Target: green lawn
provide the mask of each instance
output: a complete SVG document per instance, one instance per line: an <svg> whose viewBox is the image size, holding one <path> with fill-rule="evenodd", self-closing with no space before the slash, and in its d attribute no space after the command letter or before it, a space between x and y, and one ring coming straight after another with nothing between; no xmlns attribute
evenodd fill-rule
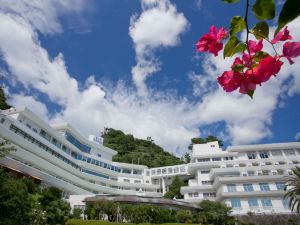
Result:
<svg viewBox="0 0 300 225"><path fill-rule="evenodd" d="M69 219L66 224L69 225L125 225L123 224L130 225L134 225L136 224L128 223L115 223L107 221L95 220L85 220L73 219ZM161 225L182 225L182 223L165 223ZM152 225L149 223L141 223L143 224L138 224L141 225Z"/></svg>

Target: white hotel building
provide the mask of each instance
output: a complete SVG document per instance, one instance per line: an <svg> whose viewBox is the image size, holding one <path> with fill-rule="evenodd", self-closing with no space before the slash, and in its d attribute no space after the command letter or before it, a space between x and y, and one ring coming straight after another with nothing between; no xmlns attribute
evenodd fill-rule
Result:
<svg viewBox="0 0 300 225"><path fill-rule="evenodd" d="M97 194L132 195L151 197L162 197L175 175L179 175L184 179L188 180L188 186L182 187L181 192L185 197L179 201L194 202L199 202L204 199L208 199L216 201L223 201L233 208L233 214L244 214L250 211L257 213L289 213L287 201L283 199L284 193L283 189L286 176L292 173L291 169L300 163L300 142L273 144L249 145L229 147L224 152L218 145L218 141L205 144L194 145L190 163L187 164L149 169L147 166L141 165L113 162L112 158L117 152L102 145L99 137L91 135L88 140L68 124L49 125L26 108L11 108L0 113L0 137L9 141L15 146L16 150L0 160L0 165L31 176L41 181L43 185L55 186L62 189L66 195L74 195L89 196ZM74 197L75 201L80 201L78 197Z"/></svg>

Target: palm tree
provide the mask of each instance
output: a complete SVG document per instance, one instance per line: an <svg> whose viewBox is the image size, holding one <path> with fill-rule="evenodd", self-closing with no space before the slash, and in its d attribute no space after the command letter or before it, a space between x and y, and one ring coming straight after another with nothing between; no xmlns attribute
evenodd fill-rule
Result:
<svg viewBox="0 0 300 225"><path fill-rule="evenodd" d="M296 166L298 167L292 169L293 173L293 175L289 176L287 181L285 190L287 190L287 192L284 197L289 199L289 205L292 211L300 212L300 167Z"/></svg>

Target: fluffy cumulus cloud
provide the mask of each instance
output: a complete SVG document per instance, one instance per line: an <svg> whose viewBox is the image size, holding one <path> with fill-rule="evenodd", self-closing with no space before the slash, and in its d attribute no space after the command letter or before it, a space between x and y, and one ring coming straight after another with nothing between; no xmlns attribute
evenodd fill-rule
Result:
<svg viewBox="0 0 300 225"><path fill-rule="evenodd" d="M174 5L168 0L142 0L142 14L132 16L130 24L129 32L134 44L137 64L132 70L132 74L133 80L137 88L139 95L143 96L147 95L147 87L145 83L146 77L159 70L160 62L155 58L154 53L155 50L162 47L169 47L177 45L180 40L180 35L188 28L188 22L182 13L179 13Z"/></svg>
<svg viewBox="0 0 300 225"><path fill-rule="evenodd" d="M38 1L34 0L33 1L21 0L9 0L11 1L4 0L0 0L0 9L1 13L9 14L15 17L20 17L24 19L29 23L31 27L45 34L52 34L62 32L63 28L59 20L62 16L67 15L81 14L85 10L87 9L87 5L84 0L75 1L77 2L75 4L73 0L59 0L55 1L49 0Z"/></svg>
<svg viewBox="0 0 300 225"><path fill-rule="evenodd" d="M199 127L220 123L225 124L225 131L219 132L235 144L251 143L272 135L269 128L272 123L272 114L277 107L280 96L297 94L299 91L300 82L298 74L300 62L298 59L293 66L284 66L281 73L256 91L254 100L236 93L227 94L215 84L216 74L221 74L231 62L223 60L221 56L216 58L208 56L203 58L203 68L201 73L195 73L191 72L189 76L194 84L195 95L199 98L198 102L191 102L183 97L175 97L167 91L160 93L154 92L146 87L145 80L148 75L158 70L160 63L154 56L154 52L157 48L174 46L179 43L180 34L186 30L188 23L183 14L177 12L176 7L168 1L142 0L142 14L131 19L130 34L133 40L136 53L137 64L133 69L134 80L139 90L126 86L121 80L114 88L105 87L92 76L86 79L85 84L81 84L68 73L62 53L52 59L39 42L39 32L54 35L62 31L62 26L59 21L59 16L62 11L79 13L78 5L68 4L69 1L57 1L57 5L52 5L54 1L45 1L45 6L37 1L28 2L18 1L18 7L10 8L8 4L0 4L0 50L1 58L6 64L10 74L30 92L31 90L45 94L53 102L61 106L61 110L49 116L45 104L41 103L38 98L21 93L11 93L11 103L16 106L26 105L43 118L47 119L54 123L67 121L86 136L90 133L99 133L105 127L111 127L131 133L140 138L152 137L156 142L172 152L179 148L184 153L191 138L200 135ZM289 25L296 39L300 39L300 24L298 20ZM66 9L60 9L62 3Z"/></svg>

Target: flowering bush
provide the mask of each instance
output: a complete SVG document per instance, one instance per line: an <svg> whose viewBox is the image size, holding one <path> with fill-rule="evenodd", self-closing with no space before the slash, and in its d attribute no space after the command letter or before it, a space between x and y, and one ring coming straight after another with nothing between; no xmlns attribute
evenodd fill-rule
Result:
<svg viewBox="0 0 300 225"><path fill-rule="evenodd" d="M296 2L293 0L286 0L279 17L278 26L273 39L269 40L269 25L264 21L259 22L250 30L248 26L248 16L249 0L246 0L246 14L244 18L236 16L231 19L230 27L228 31L223 27L217 29L213 24L210 28L210 32L202 36L196 44L196 50L199 52L208 52L218 56L219 51L223 49L223 41L228 38L223 51L224 58L240 54L236 56L230 70L224 71L222 75L217 78L218 82L226 92L231 92L238 89L240 93L247 94L252 97L257 86L269 80L272 76L276 76L279 72L283 64L282 58L286 58L290 64L294 63L293 58L300 56L300 42L290 42L293 38L290 34L288 27L284 25L297 17L300 13L299 0L295 5L291 4ZM271 19L275 17L275 5L273 0L257 0L252 7L253 13L257 19L262 20ZM274 55L263 51L263 39L273 47L274 51ZM245 42L239 40L236 34L244 30L246 28L247 33ZM281 55L275 50L279 42L285 42L282 48ZM249 34L253 34L257 40L249 40ZM240 0L222 0L228 3L233 3ZM296 11L291 6L296 7Z"/></svg>

